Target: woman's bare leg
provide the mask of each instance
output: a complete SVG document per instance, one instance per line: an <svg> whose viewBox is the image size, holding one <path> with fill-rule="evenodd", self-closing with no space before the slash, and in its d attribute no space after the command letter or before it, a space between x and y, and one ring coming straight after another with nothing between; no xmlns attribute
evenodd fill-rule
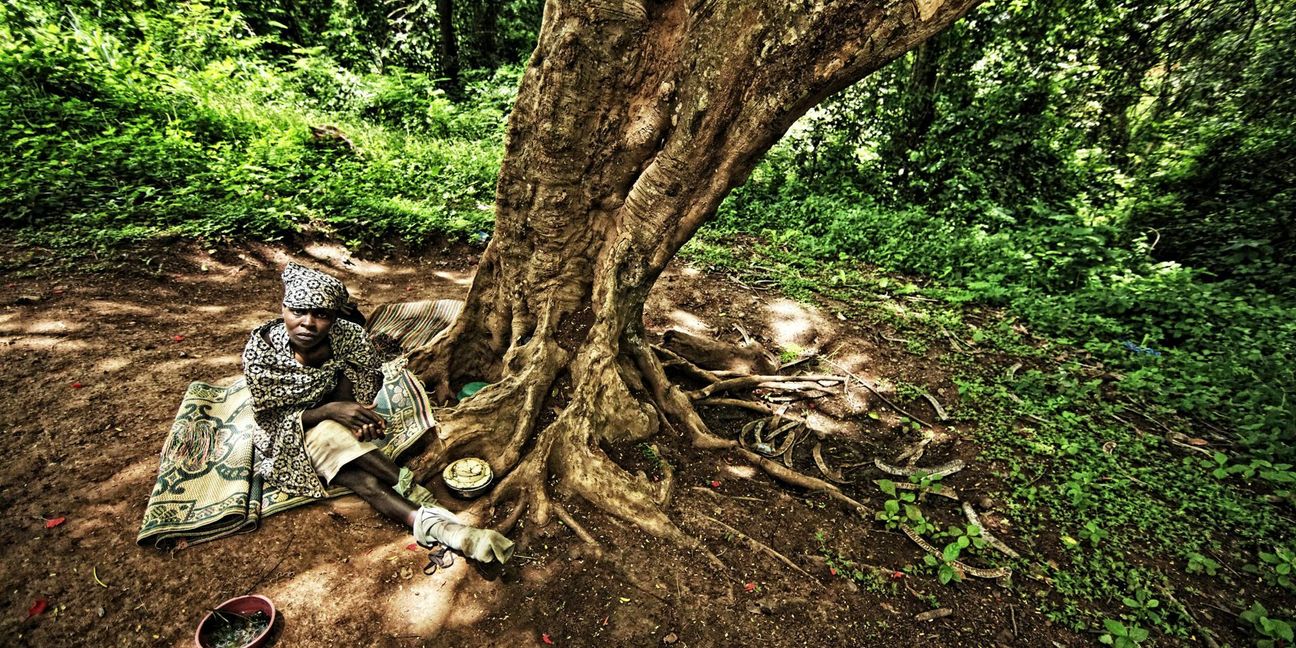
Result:
<svg viewBox="0 0 1296 648"><path fill-rule="evenodd" d="M330 483L344 486L359 496L384 515L407 526L411 526L418 506L398 494L380 477L356 465L359 460L354 460L342 468ZM365 457L376 454L382 453L368 453Z"/></svg>
<svg viewBox="0 0 1296 648"><path fill-rule="evenodd" d="M378 450L373 450L347 463L344 468L351 468L364 471L376 477L387 486L395 486L399 480L399 468L384 454Z"/></svg>

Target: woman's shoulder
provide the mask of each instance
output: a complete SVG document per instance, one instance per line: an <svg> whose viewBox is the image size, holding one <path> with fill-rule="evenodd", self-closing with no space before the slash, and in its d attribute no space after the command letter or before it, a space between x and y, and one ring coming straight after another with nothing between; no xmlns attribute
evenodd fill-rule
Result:
<svg viewBox="0 0 1296 648"><path fill-rule="evenodd" d="M366 330L360 325L350 321L338 318L334 323L331 330L333 335L350 340L367 340L368 336Z"/></svg>
<svg viewBox="0 0 1296 648"><path fill-rule="evenodd" d="M245 346L245 355L250 352L257 351L270 351L273 347L273 334L277 329L283 329L284 323L282 319L278 318L259 325L252 330Z"/></svg>

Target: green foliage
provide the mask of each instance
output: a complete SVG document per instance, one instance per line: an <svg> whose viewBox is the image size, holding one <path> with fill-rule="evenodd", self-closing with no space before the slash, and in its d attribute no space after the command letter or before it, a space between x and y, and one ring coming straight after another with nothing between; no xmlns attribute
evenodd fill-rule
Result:
<svg viewBox="0 0 1296 648"><path fill-rule="evenodd" d="M315 232L379 248L401 242L417 244L445 235L482 241L491 228L494 179L498 169L503 120L520 72L504 67L467 87L471 102L452 104L427 76L398 70L386 75L358 74L337 66L324 54L306 51L277 61L264 57L268 37L252 34L241 13L217 6L181 4L172 11L137 14L139 29L124 35L108 31L89 16L30 1L0 9L0 71L15 82L0 89L0 113L10 151L0 161L0 178L10 190L0 198L0 226L24 228L28 239L57 247L105 247L156 236L277 238L296 233Z"/></svg>
<svg viewBox="0 0 1296 648"><path fill-rule="evenodd" d="M1270 617L1267 609L1260 602L1255 602L1251 608L1241 613L1240 618L1244 621L1252 625L1252 630L1257 637L1256 644L1257 648L1277 648L1290 645L1294 642L1292 621L1280 619Z"/></svg>
<svg viewBox="0 0 1296 648"><path fill-rule="evenodd" d="M1249 566L1248 571L1261 573L1263 578L1289 591L1296 592L1296 582L1292 579L1296 578L1296 551L1280 546L1272 552L1259 552L1258 556L1262 563L1262 567Z"/></svg>
<svg viewBox="0 0 1296 648"><path fill-rule="evenodd" d="M1119 621L1104 618L1103 623L1106 632L1098 637L1101 643L1119 648L1135 648L1148 639L1149 631L1137 625L1127 625Z"/></svg>

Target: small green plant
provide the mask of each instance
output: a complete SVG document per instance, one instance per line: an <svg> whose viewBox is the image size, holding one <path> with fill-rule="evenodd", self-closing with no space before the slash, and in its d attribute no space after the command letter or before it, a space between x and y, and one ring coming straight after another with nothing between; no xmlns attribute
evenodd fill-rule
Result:
<svg viewBox="0 0 1296 648"><path fill-rule="evenodd" d="M805 352L805 349L796 343L790 343L783 347L780 352L780 360L781 364L787 364L796 360Z"/></svg>
<svg viewBox="0 0 1296 648"><path fill-rule="evenodd" d="M1127 625L1119 621L1111 619L1103 619L1103 625L1107 632L1099 636L1099 641L1104 644L1114 646L1114 648L1135 648L1148 638L1149 631L1135 624Z"/></svg>
<svg viewBox="0 0 1296 648"><path fill-rule="evenodd" d="M939 477L923 476L915 476L910 480L918 485L918 490L900 490L894 481L883 479L876 482L880 489L891 498L884 501L883 510L876 512L876 519L886 522L888 528L897 529L903 524L908 526L919 534L925 534L936 529L924 516L917 504L923 494L939 490Z"/></svg>
<svg viewBox="0 0 1296 648"><path fill-rule="evenodd" d="M1079 533L1080 537L1089 541L1091 545L1096 546L1104 539L1108 537L1108 533L1100 528L1096 521L1090 520L1085 525Z"/></svg>
<svg viewBox="0 0 1296 648"><path fill-rule="evenodd" d="M1296 591L1296 585L1293 581L1293 577L1296 573L1296 552L1283 547L1277 547L1274 552L1259 552L1259 557L1264 564L1272 567L1270 571L1262 572L1264 578L1290 591ZM1257 572L1261 572L1260 568L1255 570Z"/></svg>
<svg viewBox="0 0 1296 648"><path fill-rule="evenodd" d="M1186 569L1187 573L1202 573L1208 576L1215 576L1220 566L1215 560L1200 553L1193 552L1188 554L1188 563Z"/></svg>
<svg viewBox="0 0 1296 648"><path fill-rule="evenodd" d="M1133 610L1132 615L1136 620L1147 621L1155 625L1159 625L1163 622L1160 610L1160 601L1152 596L1152 593L1145 588L1139 587L1135 591L1133 596L1122 597L1122 603Z"/></svg>
<svg viewBox="0 0 1296 648"><path fill-rule="evenodd" d="M1291 621L1271 618L1266 608L1260 602L1255 602L1249 610L1243 612L1238 616L1243 620L1252 624L1252 630L1260 637L1256 642L1257 648L1276 648L1291 645L1294 640Z"/></svg>
<svg viewBox="0 0 1296 648"><path fill-rule="evenodd" d="M936 568L938 581L942 584L947 584L951 581L962 581L962 572L954 567L953 563L959 560L961 554L966 550L976 550L986 547L986 542L982 536L980 529L970 524L966 528L950 527L944 532L937 534L938 537L953 538L944 547L940 558L929 554L924 557L924 562L929 566Z"/></svg>

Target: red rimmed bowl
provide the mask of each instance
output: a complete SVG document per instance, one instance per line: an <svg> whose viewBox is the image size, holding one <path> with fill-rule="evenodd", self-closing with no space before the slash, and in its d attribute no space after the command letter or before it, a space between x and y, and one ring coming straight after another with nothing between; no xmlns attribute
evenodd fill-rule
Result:
<svg viewBox="0 0 1296 648"><path fill-rule="evenodd" d="M242 644L241 648L258 648L264 645L276 621L276 612L273 603L266 597L258 595L247 595L229 599L207 614L199 625L195 633L195 645L199 648L212 648L212 644L207 642L208 637L204 636L210 633L220 621L216 612L228 612L234 615L250 615L256 612L263 612L269 620L264 629L246 643Z"/></svg>

